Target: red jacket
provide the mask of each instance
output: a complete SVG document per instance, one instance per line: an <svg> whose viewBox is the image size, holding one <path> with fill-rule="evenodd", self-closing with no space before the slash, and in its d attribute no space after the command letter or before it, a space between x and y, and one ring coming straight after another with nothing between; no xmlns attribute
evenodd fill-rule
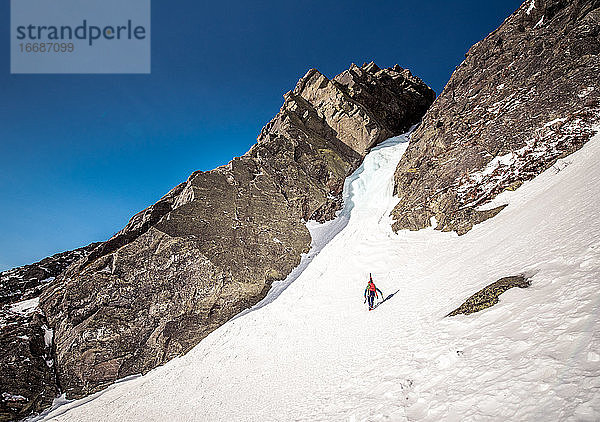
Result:
<svg viewBox="0 0 600 422"><path fill-rule="evenodd" d="M378 294L377 292L383 296L383 294L380 289L377 288L372 280L371 279L368 283L367 287L366 287L364 295L366 296L368 292L370 294L375 294L376 297Z"/></svg>

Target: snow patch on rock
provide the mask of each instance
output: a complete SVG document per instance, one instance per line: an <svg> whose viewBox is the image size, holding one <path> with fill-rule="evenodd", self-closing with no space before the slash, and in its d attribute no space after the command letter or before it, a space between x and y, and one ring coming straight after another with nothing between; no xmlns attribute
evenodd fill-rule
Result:
<svg viewBox="0 0 600 422"><path fill-rule="evenodd" d="M480 206L490 201L504 190L513 190L517 187L512 184L531 179L536 176L538 168L556 160L583 138L598 131L598 128L590 128L584 119L572 116L568 118L558 118L546 123L541 128L537 130L535 136L528 140L522 148L494 158L482 170L474 172L460 178L457 182L458 187L457 194L459 201L463 203L463 208ZM554 171L560 171L560 167L555 167Z"/></svg>
<svg viewBox="0 0 600 422"><path fill-rule="evenodd" d="M29 400L25 397L21 395L17 395L6 392L2 392L2 400L6 402L12 402L27 401Z"/></svg>
<svg viewBox="0 0 600 422"><path fill-rule="evenodd" d="M54 330L49 328L45 325L43 325L42 328L44 331L44 339L46 348L48 348L52 346L54 337Z"/></svg>
<svg viewBox="0 0 600 422"><path fill-rule="evenodd" d="M14 303L11 305L10 310L11 312L22 315L29 315L36 311L39 305L39 297L34 298Z"/></svg>

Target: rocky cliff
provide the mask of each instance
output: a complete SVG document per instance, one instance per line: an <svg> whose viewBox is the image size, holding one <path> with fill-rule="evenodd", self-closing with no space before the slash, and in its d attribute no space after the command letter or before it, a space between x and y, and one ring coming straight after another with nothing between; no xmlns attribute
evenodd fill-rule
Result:
<svg viewBox="0 0 600 422"><path fill-rule="evenodd" d="M24 266L0 273L0 421L16 420L49 406L58 392L56 380L52 346L52 333L44 316L37 307L39 296L42 290L49 287L66 268L77 260L85 258L99 244L95 243L82 248L54 255L34 264Z"/></svg>
<svg viewBox="0 0 600 422"><path fill-rule="evenodd" d="M444 90L428 111L421 125L412 136L410 145L398 166L395 176L395 190L401 200L393 212L395 230L404 229L415 230L429 226L434 216L438 229L464 234L476 224L498 213L502 208L483 210L477 209L504 190L511 190L552 166L556 161L580 148L593 134L592 126L598 121L600 93L600 2L596 0L528 0L495 31L469 50L464 61L458 66Z"/></svg>
<svg viewBox="0 0 600 422"><path fill-rule="evenodd" d="M358 67L354 65L331 80L315 70L310 70L284 98L282 109L262 130L255 145L246 154L215 170L193 174L154 205L134 216L126 227L60 276L42 295L41 306L54 333L58 382L67 397L76 398L92 393L125 376L145 372L189 350L208 334L238 313L258 302L265 296L273 281L284 279L300 261L301 254L309 250L311 237L304 223L310 219L324 221L333 218L340 207L344 180L360 163L370 148L388 137L402 133L419 121L436 96L434 92L408 71L399 67L381 69L372 63Z"/></svg>

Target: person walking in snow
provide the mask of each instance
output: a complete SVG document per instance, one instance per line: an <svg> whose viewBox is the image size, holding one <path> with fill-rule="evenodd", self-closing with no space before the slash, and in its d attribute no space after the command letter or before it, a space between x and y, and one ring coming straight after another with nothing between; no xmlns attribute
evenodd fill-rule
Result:
<svg viewBox="0 0 600 422"><path fill-rule="evenodd" d="M369 310L372 310L374 307L374 300L380 293L382 298L383 298L383 294L381 290L376 287L372 279L371 273L369 276L369 281L366 288L364 294L365 300L366 302L368 298Z"/></svg>

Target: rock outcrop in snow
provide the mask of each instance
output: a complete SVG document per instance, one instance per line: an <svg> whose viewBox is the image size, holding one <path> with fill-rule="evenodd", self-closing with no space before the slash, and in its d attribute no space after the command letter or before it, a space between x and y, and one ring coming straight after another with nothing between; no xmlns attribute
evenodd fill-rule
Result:
<svg viewBox="0 0 600 422"><path fill-rule="evenodd" d="M410 146L398 166L395 177L397 194L401 200L393 213L395 230L406 229L417 230L431 225L431 217L435 217L438 229L464 234L476 224L498 213L502 208L481 210L477 208L504 190L513 190L551 166L557 159L578 150L593 135L592 124L597 120L600 107L600 2L591 0L574 1L560 0L528 0L496 30L469 50L463 63L457 67L445 89L428 111L421 125L412 136Z"/></svg>
<svg viewBox="0 0 600 422"><path fill-rule="evenodd" d="M41 305L55 333L58 380L67 397L80 397L99 390L118 379L132 374L143 373L189 350L208 334L241 311L255 304L265 296L274 280L283 280L300 261L301 254L309 250L311 238L304 222L310 219L321 221L332 219L342 203L341 196L345 178L358 167L369 149L385 139L403 132L419 121L436 96L420 79L399 67L381 69L371 63L360 67L354 66L330 80L316 70L310 70L285 97L281 111L265 127L248 153L215 170L193 174L154 205L134 216L127 226L77 265L70 268L42 297Z"/></svg>
<svg viewBox="0 0 600 422"><path fill-rule="evenodd" d="M470 297L458 308L448 314L448 316L455 316L461 314L467 315L473 313L486 309L498 303L500 295L513 287L526 288L531 285L531 281L521 275L517 276L504 277L493 283L485 287Z"/></svg>

